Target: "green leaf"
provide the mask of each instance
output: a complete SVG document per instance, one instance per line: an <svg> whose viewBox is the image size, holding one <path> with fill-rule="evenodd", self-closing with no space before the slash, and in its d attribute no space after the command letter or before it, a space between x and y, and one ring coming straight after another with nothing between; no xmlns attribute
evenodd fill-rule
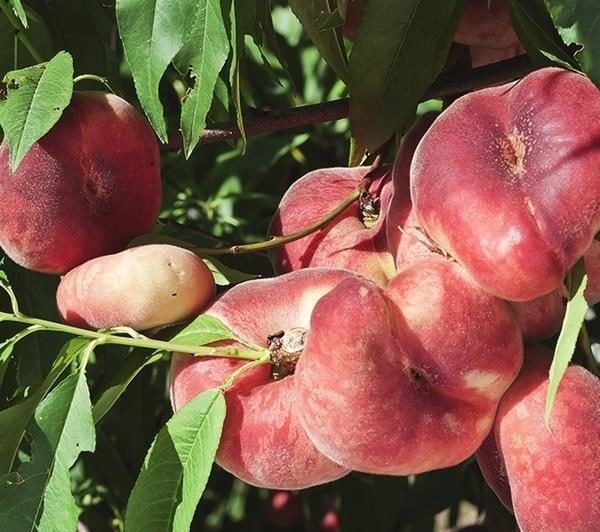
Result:
<svg viewBox="0 0 600 532"><path fill-rule="evenodd" d="M125 521L125 532L163 532L169 530L180 532L189 530L194 513L208 480L219 442L226 411L225 401L221 390L213 389L202 393L181 408L158 434L149 450L140 474L130 496Z"/></svg>
<svg viewBox="0 0 600 532"><path fill-rule="evenodd" d="M335 29L321 30L322 18L324 14L333 12L327 0L290 0L290 6L306 32L323 57L335 72L339 78L346 82L348 81L349 77L348 63L343 42L340 31ZM375 0L370 0L372 4Z"/></svg>
<svg viewBox="0 0 600 532"><path fill-rule="evenodd" d="M110 2L111 6L97 0L53 0L49 2L43 2L43 12L45 17L50 23L50 27L54 40L59 48L68 51L73 57L75 71L82 74L91 73L109 78L110 86L119 87L119 63L121 59L121 51L117 53L115 44L114 1ZM97 84L89 87L98 90ZM46 54L47 48L40 48Z"/></svg>
<svg viewBox="0 0 600 532"><path fill-rule="evenodd" d="M549 382L544 415L546 426L551 429L550 419L555 397L562 379L574 352L581 327L588 309L588 305L585 299L584 294L588 279L585 273L584 262L581 258L570 272L568 281L569 289L569 298L563 323L557 342L553 359L549 373Z"/></svg>
<svg viewBox="0 0 600 532"><path fill-rule="evenodd" d="M559 65L565 68L573 68L577 66L575 61L568 54L556 30L544 4L544 0L510 0L514 28L521 42L534 62L540 66Z"/></svg>
<svg viewBox="0 0 600 532"><path fill-rule="evenodd" d="M8 473L11 469L14 458L23 436L26 427L38 405L62 373L69 365L85 348L90 341L82 338L75 338L66 343L56 360L51 371L40 385L24 400L0 412L0 474Z"/></svg>
<svg viewBox="0 0 600 532"><path fill-rule="evenodd" d="M159 83L167 67L182 47L188 31L190 21L197 10L197 1L191 0L117 0L116 5L117 22L126 57L132 73L140 103L159 138L163 143L168 140L165 120L163 114L163 107L159 98Z"/></svg>
<svg viewBox="0 0 600 532"><path fill-rule="evenodd" d="M93 419L96 424L104 417L124 392L128 386L143 368L162 359L162 354L157 352L149 352L145 349L136 349L127 358L107 380L108 381L104 388L95 402L93 408Z"/></svg>
<svg viewBox="0 0 600 532"><path fill-rule="evenodd" d="M595 84L600 86L600 66L597 59L600 54L600 35L597 28L600 23L600 11L596 0L545 0L546 5L558 32L567 45L578 45L582 48L575 53L575 57L587 75L593 80Z"/></svg>
<svg viewBox="0 0 600 532"><path fill-rule="evenodd" d="M8 88L8 96L0 117L2 127L7 138L10 149L10 164L12 171L16 169L31 146L50 130L59 119L70 101L73 89L73 65L71 55L65 52L60 52L47 63L7 73L4 80Z"/></svg>
<svg viewBox="0 0 600 532"><path fill-rule="evenodd" d="M212 316L201 314L192 322L175 335L170 341L172 343L195 346L206 345L218 341L232 339L236 339L234 333L219 320Z"/></svg>
<svg viewBox="0 0 600 532"><path fill-rule="evenodd" d="M360 146L365 146L373 152L389 139L395 132L399 132L414 115L419 102L444 65L461 11L461 0L440 2L436 0L370 0L350 57L350 118L352 134Z"/></svg>
<svg viewBox="0 0 600 532"><path fill-rule="evenodd" d="M22 465L16 473L18 481L14 483L15 473L0 478L0 522L7 531L59 531L76 530L79 511L71 492L71 480L69 471L81 452L94 450L95 436L88 390L84 372L68 376L41 402L35 413L35 420L31 427L32 447L31 461Z"/></svg>
<svg viewBox="0 0 600 532"><path fill-rule="evenodd" d="M219 286L229 286L233 284L236 284L260 277L259 275L244 272L231 268L213 257L203 259L205 263L211 271L215 280L215 283Z"/></svg>
<svg viewBox="0 0 600 532"><path fill-rule="evenodd" d="M181 126L184 149L184 154L188 159L197 144L201 134L206 124L206 117L211 105L213 93L218 76L227 59L229 52L229 41L221 9L220 0L200 0L192 28L184 46L174 59L174 63L180 72L187 72L194 81L194 86L186 95L182 103L181 118Z"/></svg>
<svg viewBox="0 0 600 532"><path fill-rule="evenodd" d="M20 0L8 0L14 12L17 16L24 27L28 29L28 24L27 15L23 6Z"/></svg>
<svg viewBox="0 0 600 532"><path fill-rule="evenodd" d="M243 148L241 153L245 152L247 141L242 112L241 92L240 81L240 64L244 49L244 30L243 23L249 24L250 18L256 16L256 6L252 3L245 0L233 0L231 4L230 14L231 36L231 61L229 73L229 81L231 88L231 100L234 105L236 121L237 126L240 132Z"/></svg>

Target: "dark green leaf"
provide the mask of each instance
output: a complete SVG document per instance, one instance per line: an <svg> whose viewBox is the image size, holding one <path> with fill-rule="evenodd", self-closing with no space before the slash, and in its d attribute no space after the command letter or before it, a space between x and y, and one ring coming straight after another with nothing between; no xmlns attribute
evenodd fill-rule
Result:
<svg viewBox="0 0 600 532"><path fill-rule="evenodd" d="M32 333L39 331L41 328L37 326L30 326L12 337L0 343L0 388L1 388L6 370L15 346L20 340Z"/></svg>
<svg viewBox="0 0 600 532"><path fill-rule="evenodd" d="M231 330L224 325L221 321L214 317L208 315L202 314L173 337L169 342L185 345L197 346L206 345L218 341L230 339L236 338Z"/></svg>
<svg viewBox="0 0 600 532"><path fill-rule="evenodd" d="M163 532L169 530L180 532L189 530L193 515L208 480L219 442L226 411L225 401L221 390L215 389L206 391L195 398L178 411L158 434L148 452L145 462L130 497L125 522L125 531Z"/></svg>
<svg viewBox="0 0 600 532"><path fill-rule="evenodd" d="M241 140L243 144L243 151L245 151L246 145L246 135L243 121L241 95L240 78L240 62L243 55L244 45L244 28L243 24L249 22L248 18L253 15L256 15L255 6L245 0L234 0L231 4L230 14L231 36L231 61L229 73L229 81L231 89L231 100L233 103L235 111L236 123L241 135ZM250 6L254 9L248 13L244 11Z"/></svg>
<svg viewBox="0 0 600 532"><path fill-rule="evenodd" d="M4 12L0 12L0 76L11 70L31 65L37 62L30 51L16 35L14 26L12 25ZM49 30L43 20L38 14L28 7L26 10L29 21L29 29L23 31L23 34L28 38L29 44L38 54L42 54L44 58L48 58L55 54L55 50ZM15 46L17 47L16 54L17 64L15 64Z"/></svg>
<svg viewBox="0 0 600 532"><path fill-rule="evenodd" d="M38 405L62 373L69 365L86 347L89 341L82 338L76 338L69 341L62 349L53 366L52 370L40 385L32 391L28 397L20 402L0 412L0 474L8 473L11 469L14 458L23 436L26 427Z"/></svg>
<svg viewBox="0 0 600 532"><path fill-rule="evenodd" d="M47 63L7 73L4 80L8 88L8 96L0 117L2 127L7 138L10 149L10 168L14 171L33 144L49 131L59 119L71 98L73 87L73 65L71 56L65 52L60 52Z"/></svg>
<svg viewBox="0 0 600 532"><path fill-rule="evenodd" d="M229 42L221 8L220 0L200 0L190 33L187 35L185 44L175 58L174 63L180 72L187 72L194 81L194 86L187 94L182 104L181 117L181 126L185 156L189 158L206 124L206 117L211 105L213 93L218 76L227 59L229 51Z"/></svg>
<svg viewBox="0 0 600 532"><path fill-rule="evenodd" d="M143 348L132 352L127 358L108 379L107 383L93 406L93 418L95 423L98 423L111 408L125 391L127 387L139 373L143 368L162 359L162 354L155 352L149 352Z"/></svg>
<svg viewBox="0 0 600 532"><path fill-rule="evenodd" d="M551 413L558 388L574 352L579 334L588 306L584 296L584 292L587 284L587 276L585 272L584 261L580 258L569 274L568 284L569 290L569 298L563 323L557 342L552 363L550 369L550 377L546 401L545 414L544 414L546 426L551 429Z"/></svg>
<svg viewBox="0 0 600 532"><path fill-rule="evenodd" d="M596 85L600 85L600 66L597 59L600 54L600 34L598 30L600 22L600 12L597 1L593 0L544 0L557 29L563 40L567 45L574 44L581 48L574 54L586 74L593 80Z"/></svg>
<svg viewBox="0 0 600 532"><path fill-rule="evenodd" d="M119 87L118 71L120 58L117 57L115 43L114 0L110 3L96 0L54 0L50 2L43 0L35 0L36 4L40 4L39 11L49 23L49 27L57 47L66 50L72 55L74 63L74 70L79 74L91 73L109 78L111 86ZM92 84L91 88L98 90L98 84ZM45 48L40 49L47 53Z"/></svg>
<svg viewBox="0 0 600 532"><path fill-rule="evenodd" d="M160 140L166 143L167 134L162 105L159 98L159 83L168 65L182 48L190 23L198 10L196 1L190 0L117 0L116 5L117 22L126 57L132 72L138 97L143 108Z"/></svg>
<svg viewBox="0 0 600 532"><path fill-rule="evenodd" d="M574 68L576 64L566 51L560 38L544 5L544 0L510 0L514 27L520 41L536 64L543 66L557 64L567 68Z"/></svg>
<svg viewBox="0 0 600 532"><path fill-rule="evenodd" d="M350 58L350 118L353 136L361 146L367 146L370 151L375 151L396 132L400 131L414 115L417 105L444 65L460 14L461 0L441 2L434 0L370 0Z"/></svg>
<svg viewBox="0 0 600 532"><path fill-rule="evenodd" d="M32 447L31 461L22 465L16 473L19 482L13 482L14 474L0 478L0 524L12 532L45 530L75 530L79 511L71 494L71 482L69 470L82 451L94 451L95 437L91 414L91 407L85 375L81 372L66 378L41 402L35 413L35 420L31 427Z"/></svg>
<svg viewBox="0 0 600 532"><path fill-rule="evenodd" d="M343 42L340 31L335 29L325 30L321 31L320 23L321 17L325 14L332 12L328 0L290 0L290 5L294 13L315 45L319 50L323 57L335 72L340 79L347 82L349 78L348 63Z"/></svg>

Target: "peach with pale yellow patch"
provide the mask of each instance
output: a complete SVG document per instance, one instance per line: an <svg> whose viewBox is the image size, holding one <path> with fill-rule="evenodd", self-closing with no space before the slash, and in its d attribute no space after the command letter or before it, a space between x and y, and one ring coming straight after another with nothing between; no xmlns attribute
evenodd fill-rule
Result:
<svg viewBox="0 0 600 532"><path fill-rule="evenodd" d="M78 327L103 328L126 326L138 330L145 330L177 323L195 317L215 298L215 283L211 272L201 259L188 250L171 245L157 244L131 248L116 254L93 259L73 269L62 278L57 290L57 306L62 319L67 323Z"/></svg>

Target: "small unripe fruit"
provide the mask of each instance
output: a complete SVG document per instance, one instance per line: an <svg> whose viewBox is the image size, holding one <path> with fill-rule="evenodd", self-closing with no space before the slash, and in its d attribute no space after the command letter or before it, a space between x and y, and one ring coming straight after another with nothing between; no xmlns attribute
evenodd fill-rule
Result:
<svg viewBox="0 0 600 532"><path fill-rule="evenodd" d="M137 330L145 330L177 323L196 316L215 297L215 286L212 274L202 260L190 251L171 245L147 245L129 249L117 254L92 259L71 271L62 279L57 291L57 306L62 319L69 324L82 327L101 328L127 326Z"/></svg>
<svg viewBox="0 0 600 532"><path fill-rule="evenodd" d="M53 128L41 139L35 143L14 172L9 170L9 148L5 138L0 148L0 245L15 262L29 269L61 275L89 259L122 250L131 239L149 230L157 217L161 202L160 157L154 133L142 115L124 100L114 95L97 92L75 92L71 102Z"/></svg>

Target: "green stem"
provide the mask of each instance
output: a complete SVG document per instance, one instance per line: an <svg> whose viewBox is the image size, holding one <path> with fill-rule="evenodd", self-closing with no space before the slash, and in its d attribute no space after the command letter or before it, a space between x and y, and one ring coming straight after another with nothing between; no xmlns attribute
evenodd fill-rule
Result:
<svg viewBox="0 0 600 532"><path fill-rule="evenodd" d="M257 366L264 364L270 363L270 353L268 353L255 360L249 362L245 364L230 374L230 375L219 387L224 391L225 391L234 384L236 379L238 378L244 373Z"/></svg>
<svg viewBox="0 0 600 532"><path fill-rule="evenodd" d="M37 63L44 63L44 58L38 51L30 40L26 32L27 31L18 19L13 12L11 7L6 0L0 0L0 9L4 14L17 33L16 32L17 37L22 43Z"/></svg>
<svg viewBox="0 0 600 532"><path fill-rule="evenodd" d="M369 170L360 182L344 200L332 210L307 227L299 231L286 235L272 237L266 241L249 244L241 244L219 249L194 247L189 249L201 256L209 256L231 254L235 255L272 249L300 239L319 230L327 225L354 203L358 201L363 193L367 192L372 182L383 163L382 157L378 154L371 165Z"/></svg>
<svg viewBox="0 0 600 532"><path fill-rule="evenodd" d="M98 340L103 344L113 344L173 352L189 353L198 356L209 356L255 360L262 358L266 350L244 349L229 347L217 347L195 346L167 342L144 337L129 338L71 326L42 319L29 317L21 314L15 315L0 311L0 321L6 321L32 325L38 325L49 331L66 333L72 335Z"/></svg>

